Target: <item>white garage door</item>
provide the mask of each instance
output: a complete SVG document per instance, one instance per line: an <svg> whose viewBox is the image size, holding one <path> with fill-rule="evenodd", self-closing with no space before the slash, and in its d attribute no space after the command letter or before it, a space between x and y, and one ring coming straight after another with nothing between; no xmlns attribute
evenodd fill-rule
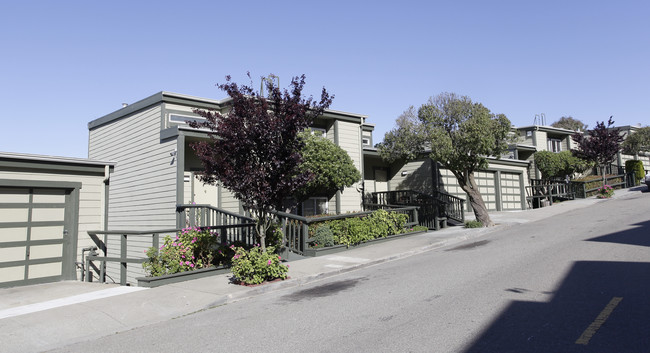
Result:
<svg viewBox="0 0 650 353"><path fill-rule="evenodd" d="M520 174L514 173L505 172L501 172L500 176L501 190L501 198L502 210L506 211L509 210L521 210L522 206Z"/></svg>
<svg viewBox="0 0 650 353"><path fill-rule="evenodd" d="M54 188L0 187L0 287L6 287L36 283L58 281L63 279L71 264L64 264L64 259L71 259L71 242L68 233L72 219L70 203L70 190Z"/></svg>

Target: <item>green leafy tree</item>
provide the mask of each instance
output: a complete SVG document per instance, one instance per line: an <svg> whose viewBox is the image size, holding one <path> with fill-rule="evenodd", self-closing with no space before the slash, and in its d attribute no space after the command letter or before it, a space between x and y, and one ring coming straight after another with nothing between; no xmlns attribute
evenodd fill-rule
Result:
<svg viewBox="0 0 650 353"><path fill-rule="evenodd" d="M637 186L645 177L645 172L643 162L640 160L627 160L625 163L625 170L627 173L634 172L635 174L635 182Z"/></svg>
<svg viewBox="0 0 650 353"><path fill-rule="evenodd" d="M481 104L472 102L469 97L448 93L444 93L432 98L418 109L416 120L412 107L398 118L396 128L387 133L383 142L378 147L379 152L385 160L392 161L399 157L410 160L425 154L442 165L453 173L461 187L466 193L477 220L487 227L495 225L490 218L474 176L475 172L488 167L488 156L499 158L507 149L506 139L511 129L511 124L504 114L495 115Z"/></svg>
<svg viewBox="0 0 650 353"><path fill-rule="evenodd" d="M313 177L306 185L298 190L296 194L296 198L301 201L311 196L318 195L330 195L341 188L351 186L356 182L360 180L361 176L347 152L326 138L312 135L309 131L299 134L304 141L304 147L302 151L303 162L300 168L303 172L311 173Z"/></svg>
<svg viewBox="0 0 650 353"><path fill-rule="evenodd" d="M274 84L274 80L265 80L268 96L264 96L249 86L235 84L228 75L225 84L217 85L231 98L229 111L225 114L215 111L195 110L196 113L206 118L204 123L190 123L192 127L209 129L210 140L192 144L192 147L203 164L204 170L200 177L203 182L213 184L218 182L231 192L249 208L257 219L256 232L260 239L262 250L266 249L265 238L273 220L271 212L281 208L284 199L292 196L310 181L313 176L311 172L301 169L304 141L298 134L310 126L316 117L320 116L331 103L332 99L323 87L319 103L311 97L305 99L301 94L305 83L305 75L292 78L289 89L282 90Z"/></svg>
<svg viewBox="0 0 650 353"><path fill-rule="evenodd" d="M593 162L601 168L603 179L603 185L606 181L605 173L607 165L612 163L616 157L624 137L618 128L613 128L614 122L610 116L606 126L604 122L597 122L596 127L586 135L578 132L572 135L572 139L577 143L578 148L573 150L574 155L585 160Z"/></svg>
<svg viewBox="0 0 650 353"><path fill-rule="evenodd" d="M636 155L640 152L650 152L650 127L643 127L630 134L623 142L621 146L624 153L631 155Z"/></svg>
<svg viewBox="0 0 650 353"><path fill-rule="evenodd" d="M564 151L557 153L549 151L539 151L534 154L535 165L540 171L544 180L549 181L555 178L563 178L566 176L572 177L576 173L582 172L590 168L591 164L573 155L571 151Z"/></svg>
<svg viewBox="0 0 650 353"><path fill-rule="evenodd" d="M581 121L570 116L563 116L557 121L551 124L552 127L561 128L576 131L586 131L589 125L586 125Z"/></svg>

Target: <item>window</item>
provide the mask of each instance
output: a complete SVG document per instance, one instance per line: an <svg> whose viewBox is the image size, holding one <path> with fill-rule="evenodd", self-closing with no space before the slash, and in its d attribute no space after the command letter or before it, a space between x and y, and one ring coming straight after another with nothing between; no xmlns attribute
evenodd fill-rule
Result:
<svg viewBox="0 0 650 353"><path fill-rule="evenodd" d="M365 146L370 146L370 139L366 137L363 137L362 140L362 145Z"/></svg>
<svg viewBox="0 0 650 353"><path fill-rule="evenodd" d="M302 211L304 217L324 214L328 214L328 202L327 198L323 197L313 197L303 202L303 213Z"/></svg>
<svg viewBox="0 0 650 353"><path fill-rule="evenodd" d="M315 136L327 138L327 133L326 129L322 128L318 128L312 127L311 130L311 134Z"/></svg>
<svg viewBox="0 0 650 353"><path fill-rule="evenodd" d="M561 150L561 140L559 139L550 139L550 137L547 141L547 147L548 151L555 152L560 152Z"/></svg>
<svg viewBox="0 0 650 353"><path fill-rule="evenodd" d="M206 119L202 117L198 116L187 116L175 114L170 114L169 117L169 121L173 123L183 124L187 124L192 121L195 121L200 123L205 121Z"/></svg>

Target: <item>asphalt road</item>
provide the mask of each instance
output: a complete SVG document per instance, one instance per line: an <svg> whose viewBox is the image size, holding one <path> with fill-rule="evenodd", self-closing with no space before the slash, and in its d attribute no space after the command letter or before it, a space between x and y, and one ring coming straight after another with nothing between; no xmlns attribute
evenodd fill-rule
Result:
<svg viewBox="0 0 650 353"><path fill-rule="evenodd" d="M509 227L466 243L363 269L300 287L278 291L207 310L169 321L62 348L61 352L109 351L156 352L202 351L221 352L619 352L645 352L650 351L650 219L650 193L645 192L629 198L606 201L545 220Z"/></svg>

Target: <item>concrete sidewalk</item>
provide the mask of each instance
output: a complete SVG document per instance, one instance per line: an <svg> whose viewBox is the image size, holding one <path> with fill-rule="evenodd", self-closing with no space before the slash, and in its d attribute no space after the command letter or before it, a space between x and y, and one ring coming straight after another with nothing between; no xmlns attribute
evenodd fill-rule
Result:
<svg viewBox="0 0 650 353"><path fill-rule="evenodd" d="M289 262L289 280L253 287L246 287L230 284L229 275L213 276L149 289L73 281L0 289L0 351L15 352L31 352L48 350L175 318L267 292L302 285L349 271L451 245L482 236L510 226L534 221L608 200L590 198L561 203L550 207L532 210L490 213L497 226L492 228L466 229L459 227L451 227L439 231L423 233L358 248L332 255ZM633 197L646 190L646 186L616 191L615 198Z"/></svg>

